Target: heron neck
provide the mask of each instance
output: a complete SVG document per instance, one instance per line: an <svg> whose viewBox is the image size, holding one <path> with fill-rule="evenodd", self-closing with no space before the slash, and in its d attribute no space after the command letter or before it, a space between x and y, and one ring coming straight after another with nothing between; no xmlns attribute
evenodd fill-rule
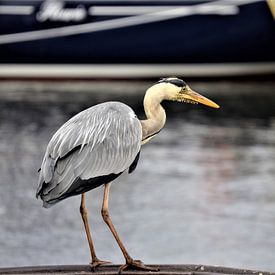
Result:
<svg viewBox="0 0 275 275"><path fill-rule="evenodd" d="M147 119L145 120L141 120L142 130L143 135L142 139L144 140L156 134L162 129L165 124L166 118L166 114L164 109L161 105L162 100L166 97L164 91L157 89L153 86L147 90L144 99L144 109Z"/></svg>

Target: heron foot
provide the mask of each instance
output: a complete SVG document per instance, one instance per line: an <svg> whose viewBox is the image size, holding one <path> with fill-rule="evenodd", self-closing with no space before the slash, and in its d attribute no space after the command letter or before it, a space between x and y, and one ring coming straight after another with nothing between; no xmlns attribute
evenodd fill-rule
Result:
<svg viewBox="0 0 275 275"><path fill-rule="evenodd" d="M120 274L124 271L128 269L135 269L147 271L155 271L155 272L159 271L159 268L157 267L151 267L144 265L144 263L142 261L138 260L130 260L125 263L127 264L122 265L119 269L119 274Z"/></svg>
<svg viewBox="0 0 275 275"><path fill-rule="evenodd" d="M111 262L107 261L102 261L104 260L95 259L97 260L93 260L90 264L92 271L94 271L95 273L96 268L102 265L109 264L111 264Z"/></svg>

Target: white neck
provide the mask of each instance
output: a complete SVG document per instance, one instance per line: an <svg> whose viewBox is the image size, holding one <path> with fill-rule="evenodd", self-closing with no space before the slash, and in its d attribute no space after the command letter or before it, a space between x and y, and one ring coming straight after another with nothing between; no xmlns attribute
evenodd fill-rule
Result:
<svg viewBox="0 0 275 275"><path fill-rule="evenodd" d="M156 134L162 129L165 124L166 120L166 115L165 111L161 105L160 103L165 99L165 91L164 87L160 84L153 86L147 90L144 99L144 110L147 117L147 119L145 120L141 120L142 130L143 134L143 138L142 139L144 140Z"/></svg>

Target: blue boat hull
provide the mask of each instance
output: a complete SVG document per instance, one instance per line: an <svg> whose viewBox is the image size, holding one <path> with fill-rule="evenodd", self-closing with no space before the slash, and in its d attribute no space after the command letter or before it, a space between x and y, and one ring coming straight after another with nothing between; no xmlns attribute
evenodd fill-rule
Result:
<svg viewBox="0 0 275 275"><path fill-rule="evenodd" d="M258 64L267 68L269 73L275 72L275 23L266 1L183 1L99 1L0 1L0 66L37 64L50 66L61 64L90 66L119 65L146 65L156 67L161 65L165 71L165 65L169 66L173 65L178 66L185 65L190 66L211 65L215 66L220 65L254 66Z"/></svg>

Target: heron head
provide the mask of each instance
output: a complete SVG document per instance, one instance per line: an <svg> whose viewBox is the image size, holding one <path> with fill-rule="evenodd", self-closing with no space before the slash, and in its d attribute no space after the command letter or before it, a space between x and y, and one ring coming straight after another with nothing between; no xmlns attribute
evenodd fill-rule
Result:
<svg viewBox="0 0 275 275"><path fill-rule="evenodd" d="M188 103L194 104L198 104L198 103L206 105L213 108L219 108L219 105L207 98L194 91L182 80L175 77L168 77L170 78L165 78L161 79L158 83L162 83L166 85L167 91L166 95L166 99L169 100Z"/></svg>

